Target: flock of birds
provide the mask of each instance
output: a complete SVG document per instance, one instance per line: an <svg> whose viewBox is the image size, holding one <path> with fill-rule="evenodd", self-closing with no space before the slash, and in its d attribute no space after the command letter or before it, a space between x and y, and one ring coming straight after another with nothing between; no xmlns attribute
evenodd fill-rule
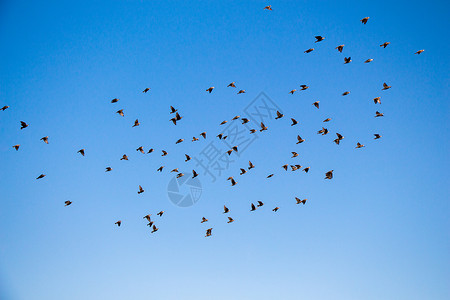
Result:
<svg viewBox="0 0 450 300"><path fill-rule="evenodd" d="M170 105L170 113L173 117L169 121L175 125L184 118L179 114L178 109ZM148 223L152 230L151 233L155 233L159 229L151 218L151 214L148 214L143 217ZM291 167L291 171L301 170L302 166L285 164L281 167L286 171ZM250 160L247 168L240 168L240 176L256 167ZM338 146L345 137L339 133L335 133L337 137L333 140ZM252 203L250 211L254 211L258 208L263 206L264 202L258 201L256 205ZM231 119L232 121L240 119L242 124L250 123L249 119L236 116ZM330 170L325 173L324 179L332 180L334 170ZM177 173L176 179L186 175L175 168L169 172ZM141 145L136 151L149 154L155 151L152 147L146 153ZM262 132L269 129L262 121L259 125L259 131ZM327 128L323 127L316 134L327 135L329 132ZM229 156L234 152L238 152L238 147L234 146L226 152ZM306 204L307 199L300 199L295 196L296 204ZM231 186L235 186L238 182L231 176L226 179L231 182ZM21 130L28 128L29 124L20 120ZM315 43L321 42L326 38L322 36L315 36ZM298 134L296 145L306 141ZM276 120L283 118L285 116L277 110L276 115ZM49 145L49 136L44 136L40 140ZM213 228L207 228L205 237L211 236ZM381 90L387 90L392 87L384 82ZM352 61L350 56L344 58L344 64L348 64ZM375 104L381 104L381 97L377 97L373 99ZM125 116L123 108L115 112L122 117ZM339 45L335 49L342 53L345 45ZM137 194L141 194L145 192L143 187L139 185ZM363 24L367 24L369 17L365 17L359 21ZM220 139L227 139L226 135L220 133L216 137ZM383 113L376 111L374 117L384 117ZM291 126L297 125L298 121L291 117ZM315 108L320 109L319 100L312 104ZM366 147L357 141L355 149ZM85 149L80 149L77 153L85 157ZM192 179L200 175L194 170L192 170ZM223 212L225 214L229 213L230 209L224 205ZM140 121L136 119L132 127L140 126ZM202 132L199 136L206 140L207 132ZM374 139L376 140L382 137L379 133L374 133ZM235 82L231 82L226 87L236 88ZM309 88L307 85L300 85L300 90L305 90ZM209 87L205 90L211 94L215 87ZM185 154L185 162L188 162L192 158L187 154ZM39 180L44 178L47 174L41 174L35 179ZM64 205L69 207L73 202L65 200ZM386 48L390 43L385 41L380 47ZM129 157L125 154L119 159L127 161ZM17 151L20 149L20 144L11 146ZM115 103L119 102L119 98L113 98L110 103ZM271 5L264 7L265 10L273 11ZM241 88L236 94L242 94L247 92ZM161 156L167 156L169 152L162 150ZM108 166L104 172L110 172L114 169ZM304 173L309 173L310 167L303 168ZM164 211L157 212L158 217L163 217ZM120 227L123 221L119 220L114 224ZM202 217L201 223L209 222L207 218ZM413 54L420 54L426 50L421 49ZM0 110L5 111L11 107L3 106ZM234 222L233 217L228 217L228 223ZM292 152L292 158L297 157L298 152ZM176 144L184 142L184 139L177 139ZM157 171L162 172L165 166L160 166ZM315 50L310 48L303 53L309 53ZM151 88L144 88L143 93L149 92ZM350 95L350 91L345 91L342 96ZM257 129L250 129L250 134L257 132ZM298 89L293 89L289 93L293 95ZM280 208L276 207L271 210L276 213ZM368 59L363 63L370 63L374 59ZM194 136L192 142L198 141L200 139ZM322 121L326 123L332 120L328 118ZM220 125L225 125L228 121L224 120ZM266 178L270 178L275 174L269 174Z"/></svg>

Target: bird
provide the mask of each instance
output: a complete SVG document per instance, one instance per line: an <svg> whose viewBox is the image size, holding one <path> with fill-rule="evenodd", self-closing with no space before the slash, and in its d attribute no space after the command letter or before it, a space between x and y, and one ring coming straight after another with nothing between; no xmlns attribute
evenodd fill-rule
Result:
<svg viewBox="0 0 450 300"><path fill-rule="evenodd" d="M170 106L170 111L171 109L170 114L177 112L177 108L176 110L173 106Z"/></svg>
<svg viewBox="0 0 450 300"><path fill-rule="evenodd" d="M151 233L154 233L160 229L155 226L157 225L153 225Z"/></svg>
<svg viewBox="0 0 450 300"><path fill-rule="evenodd" d="M315 106L318 110L319 108L319 102L321 101L317 101L312 104Z"/></svg>
<svg viewBox="0 0 450 300"><path fill-rule="evenodd" d="M36 179L41 179L45 177L47 175L44 174L39 175Z"/></svg>
<svg viewBox="0 0 450 300"><path fill-rule="evenodd" d="M221 122L220 125L223 125L227 123L229 121L225 120Z"/></svg>
<svg viewBox="0 0 450 300"><path fill-rule="evenodd" d="M231 186L235 186L237 183L233 177L228 177L230 178L226 179L231 181Z"/></svg>
<svg viewBox="0 0 450 300"><path fill-rule="evenodd" d="M262 201L258 201L257 207L262 207L264 204Z"/></svg>
<svg viewBox="0 0 450 300"><path fill-rule="evenodd" d="M109 172L113 170L112 169L111 167L106 167L106 168L105 172Z"/></svg>
<svg viewBox="0 0 450 300"><path fill-rule="evenodd" d="M283 168L286 172L288 168L288 164L286 164L281 167Z"/></svg>
<svg viewBox="0 0 450 300"><path fill-rule="evenodd" d="M367 20L368 21L370 17L366 17L362 19L359 21L363 24L367 24Z"/></svg>
<svg viewBox="0 0 450 300"><path fill-rule="evenodd" d="M72 202L70 201L66 201L64 202L66 207L67 206L68 206L72 204Z"/></svg>
<svg viewBox="0 0 450 300"><path fill-rule="evenodd" d="M240 90L236 93L239 94L246 93L246 91L244 90Z"/></svg>
<svg viewBox="0 0 450 300"><path fill-rule="evenodd" d="M380 47L382 47L386 48L390 43L391 42L386 42L380 45Z"/></svg>
<svg viewBox="0 0 450 300"><path fill-rule="evenodd" d="M139 121L137 120L139 119L136 119L133 126L131 127L136 127L140 125Z"/></svg>
<svg viewBox="0 0 450 300"><path fill-rule="evenodd" d="M230 211L229 208L227 208L224 204L224 212L222 213L228 213Z"/></svg>
<svg viewBox="0 0 450 300"><path fill-rule="evenodd" d="M354 148L359 148L366 147L364 145L359 143L360 142L357 142L357 146Z"/></svg>
<svg viewBox="0 0 450 300"><path fill-rule="evenodd" d="M341 140L345 137L341 135L342 134L336 133L336 135L338 139L339 140Z"/></svg>
<svg viewBox="0 0 450 300"><path fill-rule="evenodd" d="M306 173L310 172L309 171L310 167L307 167L302 170Z"/></svg>
<svg viewBox="0 0 450 300"><path fill-rule="evenodd" d="M20 127L21 130L27 128L29 125L23 121L20 121L21 125L21 129Z"/></svg>
<svg viewBox="0 0 450 300"><path fill-rule="evenodd" d="M208 222L208 221L209 220L204 217L202 217L202 219L201 223Z"/></svg>
<svg viewBox="0 0 450 300"><path fill-rule="evenodd" d="M298 140L296 144L299 144L305 141L306 140L302 139L298 134L297 139Z"/></svg>
<svg viewBox="0 0 450 300"><path fill-rule="evenodd" d="M223 137L223 134L221 133L216 136L217 137L220 139L224 138Z"/></svg>
<svg viewBox="0 0 450 300"><path fill-rule="evenodd" d="M384 115L384 114L377 111L376 112L375 118L376 117L383 117Z"/></svg>
<svg viewBox="0 0 450 300"><path fill-rule="evenodd" d="M165 166L160 166L157 170L157 171L162 172L162 171L164 167Z"/></svg>
<svg viewBox="0 0 450 300"><path fill-rule="evenodd" d="M179 172L178 168L176 168L170 171L171 172L177 172L178 173Z"/></svg>
<svg viewBox="0 0 450 300"><path fill-rule="evenodd" d="M377 97L373 99L374 103L377 104L381 104L381 97Z"/></svg>
<svg viewBox="0 0 450 300"><path fill-rule="evenodd" d="M274 176L274 174L270 174L265 178L270 178Z"/></svg>
<svg viewBox="0 0 450 300"><path fill-rule="evenodd" d="M261 130L260 128L260 132L264 131L268 129L264 124L262 121L260 124Z"/></svg>
<svg viewBox="0 0 450 300"><path fill-rule="evenodd" d="M300 84L301 90L305 90L309 88L309 86L302 84L301 86Z"/></svg>
<svg viewBox="0 0 450 300"><path fill-rule="evenodd" d="M298 122L298 121L292 118L291 117L292 124L291 122L291 126L293 126L299 123Z"/></svg>
<svg viewBox="0 0 450 300"><path fill-rule="evenodd" d="M255 129L250 129L250 132L251 134L257 132L257 130Z"/></svg>
<svg viewBox="0 0 450 300"><path fill-rule="evenodd" d="M232 87L236 88L235 83L236 82L231 82L230 85L229 83L227 87Z"/></svg>
<svg viewBox="0 0 450 300"><path fill-rule="evenodd" d="M225 152L229 155L232 155L230 154L234 151L232 150L231 149Z"/></svg>
<svg viewBox="0 0 450 300"><path fill-rule="evenodd" d="M386 90L391 88L392 87L387 84L388 83L383 83L383 89L381 90Z"/></svg>
<svg viewBox="0 0 450 300"><path fill-rule="evenodd" d="M264 10L267 10L272 11L271 5L269 5L265 7L264 6Z"/></svg>
<svg viewBox="0 0 450 300"><path fill-rule="evenodd" d="M121 225L122 221L118 220L120 221L115 222L115 223L119 228Z"/></svg>
<svg viewBox="0 0 450 300"><path fill-rule="evenodd" d="M193 175L192 178L194 178L198 176L198 173L194 170L192 170Z"/></svg>
<svg viewBox="0 0 450 300"><path fill-rule="evenodd" d="M232 121L235 120L239 119L241 117L238 115L234 117L233 116Z"/></svg>
<svg viewBox="0 0 450 300"><path fill-rule="evenodd" d="M335 170L331 170L325 173L325 179L332 179L333 177L333 171Z"/></svg>
<svg viewBox="0 0 450 300"><path fill-rule="evenodd" d="M185 160L186 163L188 161L192 159L191 158L189 155L185 154L186 159Z"/></svg>
<svg viewBox="0 0 450 300"><path fill-rule="evenodd" d="M49 144L49 140L48 142L49 137L47 136L44 137L39 140L41 140L47 144Z"/></svg>
<svg viewBox="0 0 450 300"><path fill-rule="evenodd" d="M151 222L151 214L148 214L142 218L145 219L149 222Z"/></svg>
<svg viewBox="0 0 450 300"><path fill-rule="evenodd" d="M177 111L175 117L170 119L169 121L172 121L174 124L175 126L177 123L177 121L181 120L183 117L179 115L179 114Z"/></svg>
<svg viewBox="0 0 450 300"><path fill-rule="evenodd" d="M165 156L169 153L167 151L163 150L162 151L163 154L160 156Z"/></svg>
<svg viewBox="0 0 450 300"><path fill-rule="evenodd" d="M351 60L352 62L351 57L345 57L344 60L344 64L347 64L351 62Z"/></svg>
<svg viewBox="0 0 450 300"><path fill-rule="evenodd" d="M240 172L241 170L240 175L241 175L245 174L247 171L245 169L241 168L240 167Z"/></svg>
<svg viewBox="0 0 450 300"><path fill-rule="evenodd" d="M180 173L178 174L177 174L176 178L180 178L185 175L183 174L185 173Z"/></svg>
<svg viewBox="0 0 450 300"><path fill-rule="evenodd" d="M205 139L206 139L206 132L202 132L200 135Z"/></svg>
<svg viewBox="0 0 450 300"><path fill-rule="evenodd" d="M143 93L147 93L150 89L151 88L145 88L143 91Z"/></svg>
<svg viewBox="0 0 450 300"><path fill-rule="evenodd" d="M294 152L290 152L292 153L292 157L290 158L298 157L298 153Z"/></svg>
<svg viewBox="0 0 450 300"><path fill-rule="evenodd" d="M79 153L83 156L85 156L85 149L82 149L77 152L78 153Z"/></svg>
<svg viewBox="0 0 450 300"><path fill-rule="evenodd" d="M293 95L293 94L298 90L294 89L289 92L289 93Z"/></svg>
<svg viewBox="0 0 450 300"><path fill-rule="evenodd" d="M310 48L305 51L303 52L305 53L309 53L315 50L313 49L315 48Z"/></svg>
<svg viewBox="0 0 450 300"><path fill-rule="evenodd" d="M20 147L20 144L15 144L17 145L11 146L17 151L18 151Z"/></svg>
<svg viewBox="0 0 450 300"><path fill-rule="evenodd" d="M164 213L164 211L160 211L157 215L161 217L162 217L162 216Z"/></svg>
<svg viewBox="0 0 450 300"><path fill-rule="evenodd" d="M252 203L251 204L251 211L255 211L256 209L255 205Z"/></svg>
<svg viewBox="0 0 450 300"><path fill-rule="evenodd" d="M139 187L139 191L136 193L140 194L144 193L144 190L140 184Z"/></svg>
<svg viewBox="0 0 450 300"><path fill-rule="evenodd" d="M155 223L153 221L149 221L149 224L148 222L147 226L152 227L152 225Z"/></svg>
<svg viewBox="0 0 450 300"><path fill-rule="evenodd" d="M212 235L212 229L214 228L210 228L206 230L206 234L205 237L208 237Z"/></svg>
<svg viewBox="0 0 450 300"><path fill-rule="evenodd" d="M328 122L332 119L330 118L326 118L328 119L323 120L323 122Z"/></svg>
<svg viewBox="0 0 450 300"><path fill-rule="evenodd" d="M153 148L149 149L150 150L146 153L149 154L151 153L154 152L154 149Z"/></svg>
<svg viewBox="0 0 450 300"><path fill-rule="evenodd" d="M276 208L272 209L272 211L277 212L279 209L279 207L274 207Z"/></svg>
<svg viewBox="0 0 450 300"><path fill-rule="evenodd" d="M291 166L291 171L295 171L299 169L297 165L291 165L290 168Z"/></svg>
<svg viewBox="0 0 450 300"><path fill-rule="evenodd" d="M297 197L295 197L296 201L296 204L301 204L302 202L303 205L306 204L307 199L304 199L302 200Z"/></svg>
<svg viewBox="0 0 450 300"><path fill-rule="evenodd" d="M10 107L8 106L4 106L0 109L3 111L4 111Z"/></svg>
<svg viewBox="0 0 450 300"><path fill-rule="evenodd" d="M368 59L363 63L369 63L373 61L373 59Z"/></svg>
<svg viewBox="0 0 450 300"><path fill-rule="evenodd" d="M316 41L314 42L316 43L324 40L325 38L326 37L319 36L315 36Z"/></svg>
<svg viewBox="0 0 450 300"><path fill-rule="evenodd" d="M111 103L116 103L120 100L117 98L115 98L111 100Z"/></svg>
<svg viewBox="0 0 450 300"><path fill-rule="evenodd" d="M234 222L234 219L230 217L228 217L228 222L226 223L230 223Z"/></svg>
<svg viewBox="0 0 450 300"><path fill-rule="evenodd" d="M255 168L255 166L251 163L253 162L249 161L249 165L248 170L249 170L253 168Z"/></svg>
<svg viewBox="0 0 450 300"><path fill-rule="evenodd" d="M378 139L382 137L380 134L374 134L374 139Z"/></svg>
<svg viewBox="0 0 450 300"><path fill-rule="evenodd" d="M424 49L420 50L419 50L413 54L418 54L418 55L425 51Z"/></svg>
<svg viewBox="0 0 450 300"><path fill-rule="evenodd" d="M351 93L348 91L347 91L343 93L342 96L345 96Z"/></svg>
<svg viewBox="0 0 450 300"><path fill-rule="evenodd" d="M337 49L341 54L345 45L343 44L338 46L334 49Z"/></svg>
<svg viewBox="0 0 450 300"><path fill-rule="evenodd" d="M279 119L283 117L285 115L283 114L278 111L276 112L277 116L275 119Z"/></svg>
<svg viewBox="0 0 450 300"><path fill-rule="evenodd" d="M238 147L237 146L233 146L232 149L233 151L238 152Z"/></svg>
<svg viewBox="0 0 450 300"><path fill-rule="evenodd" d="M121 109L116 112L116 113L123 117L124 117L123 109Z"/></svg>
<svg viewBox="0 0 450 300"><path fill-rule="evenodd" d="M249 122L249 119L245 118L241 118L242 124L245 124Z"/></svg>
<svg viewBox="0 0 450 300"><path fill-rule="evenodd" d="M178 139L176 142L176 144L178 144L184 141L184 139Z"/></svg>
<svg viewBox="0 0 450 300"><path fill-rule="evenodd" d="M211 87L205 90L210 93L213 91L214 87Z"/></svg>
<svg viewBox="0 0 450 300"><path fill-rule="evenodd" d="M143 148L143 146L141 146L137 148L136 151L139 151L143 154L145 154L145 152Z"/></svg>
<svg viewBox="0 0 450 300"><path fill-rule="evenodd" d="M128 161L128 157L125 153L120 160L124 160Z"/></svg>

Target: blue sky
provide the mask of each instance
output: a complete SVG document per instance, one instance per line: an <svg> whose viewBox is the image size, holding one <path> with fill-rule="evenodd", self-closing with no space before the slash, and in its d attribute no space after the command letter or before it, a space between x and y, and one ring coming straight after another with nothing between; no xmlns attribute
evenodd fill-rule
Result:
<svg viewBox="0 0 450 300"><path fill-rule="evenodd" d="M161 299L446 299L450 298L449 181L447 176L449 165L449 69L447 33L449 4L444 1L307 1L43 1L39 3L17 0L0 2L0 106L11 106L0 114L0 299L133 299L144 296ZM196 169L194 161L184 163L184 153L197 157L209 142L225 145L214 136L224 130L220 122L245 113L246 108L262 91L286 114L283 119L266 121L270 130L257 134L257 139L242 153L230 155L236 161L214 182L201 172L202 196L195 205L184 209L170 203L166 189L176 167L185 172ZM309 173L284 171L281 167L285 163L312 167ZM176 106L183 118L176 127L170 122L169 105ZM160 230L152 235L142 217L150 212ZM315 134L330 116L328 136ZM143 155L134 150L140 146L155 148L155 153ZM238 173L250 160L257 166L243 176ZM332 142L337 131L346 136L339 147ZM189 140L206 130L209 138L193 143ZM229 225L222 205L229 207L235 222ZM250 213L250 203L260 200L266 205ZM323 180L325 171L334 169L334 180ZM308 198L306 205L297 206L293 197ZM204 238L206 228L214 227L212 237ZM234 177L239 183L232 188L226 177ZM288 94L306 83L310 89ZM296 135L300 135L307 141L296 146ZM326 37L321 43L313 43L317 34ZM380 95L382 104L376 106L371 99ZM381 92L383 81L393 88ZM373 118L377 110L384 113L384 118ZM169 151L168 157L160 157L161 148ZM343 54L333 48L345 43ZM49 146L38 139L49 135ZM353 62L344 66L344 57L350 56ZM126 162L118 160L125 153L131 158ZM378 47L385 41L392 42L386 49ZM357 141L367 146L361 149L354 149ZM142 185L146 192L138 196L138 185ZM21 120L31 125L20 131ZM160 165L165 165L164 173L155 172ZM237 89L225 87L236 80ZM320 100L319 111L310 104ZM86 157L75 153L85 147ZM291 116L300 122L290 127ZM142 125L132 129L136 117ZM291 151L299 152L299 157L291 159ZM124 118L114 113L124 108ZM384 136L374 142L374 132ZM108 165L115 169L109 173L103 172ZM123 223L119 229L114 224L119 218ZM366 26L359 19L370 16ZM63 207L66 200L74 202L70 207ZM204 91L211 86L216 87L211 94ZM166 213L160 218L155 215L162 209ZM315 50L308 54L302 52L313 46ZM238 89L245 89L246 94L236 95ZM419 55L412 54L421 48L426 51ZM269 3L274 11L262 10ZM121 100L115 104L109 103L113 97ZM174 145L179 138L186 139L182 144ZM22 144L17 153L11 146ZM203 215L210 221L200 224ZM35 180L43 172L47 178ZM270 210L279 205L277 214Z"/></svg>

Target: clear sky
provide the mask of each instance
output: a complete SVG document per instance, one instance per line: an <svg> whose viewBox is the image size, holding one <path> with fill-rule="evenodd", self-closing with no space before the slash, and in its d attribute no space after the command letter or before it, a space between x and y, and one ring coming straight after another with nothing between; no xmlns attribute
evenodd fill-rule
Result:
<svg viewBox="0 0 450 300"><path fill-rule="evenodd" d="M448 14L450 6L447 1L125 1L4 1L0 1L0 107L11 106L0 114L0 300L107 299L351 299L450 299L449 170L449 73ZM196 168L202 188L200 200L190 207L180 207L171 203L167 189L177 167L185 174ZM240 143L239 151L228 156L234 161L213 181L194 160L184 163L184 153L198 159L209 145L226 149ZM261 107L263 101L283 111L285 118L264 117L268 130L251 135L246 130L258 126L250 111ZM244 138L226 144L214 136L228 128L245 129ZM284 163L311 166L310 172L282 170ZM159 230L152 234L143 217L150 212ZM176 126L171 123L170 104L184 117ZM248 128L231 119L236 115L251 118ZM247 166L250 159L256 167L241 176L238 169ZM264 201L265 205L250 213L250 202ZM346 136L339 146L333 143L336 131ZM137 152L138 146L156 149L151 155ZM302 84L309 85L309 90L288 94ZM189 141L205 130L207 140ZM306 205L295 205L295 197L308 199ZM324 180L325 172L334 169L334 179ZM315 133L326 126L331 132L324 136ZM238 183L232 188L227 176L234 176ZM382 82L387 82L393 88L382 92ZM212 236L205 238L205 229L213 227ZM31 125L20 131L20 120ZM383 118L373 118L377 110L385 114ZM296 145L297 134L307 141ZM231 209L228 215L222 213L224 204ZM345 43L343 54L334 48ZM353 62L344 65L344 57L350 56ZM326 39L314 44L316 34ZM381 96L381 104L374 104L372 99ZM392 43L384 49L378 46L386 41ZM119 161L123 154L129 155L129 161ZM300 122L290 127L291 116ZM131 128L137 117L142 125ZM358 20L369 16L367 26ZM320 110L310 104L320 100ZM124 108L124 118L114 112ZM49 135L49 145L39 140ZM211 86L216 87L210 95L205 90ZM355 150L356 141L366 146ZM34 179L42 173L47 175L43 180ZM166 166L162 173L155 171L161 165ZM421 48L426 51L419 55L412 54ZM181 194L190 193L183 184ZM226 87L235 80L237 88ZM170 154L161 158L162 148ZM139 184L146 192L137 194ZM262 10L269 3L273 11ZM86 156L76 153L84 147ZM383 136L374 141L374 132ZM201 225L202 216L210 220ZM122 219L121 228L113 224ZM236 221L228 224L227 215ZM21 144L18 152L11 146ZM293 150L300 155L291 159ZM105 174L107 165L114 170ZM164 209L162 218L155 214Z"/></svg>

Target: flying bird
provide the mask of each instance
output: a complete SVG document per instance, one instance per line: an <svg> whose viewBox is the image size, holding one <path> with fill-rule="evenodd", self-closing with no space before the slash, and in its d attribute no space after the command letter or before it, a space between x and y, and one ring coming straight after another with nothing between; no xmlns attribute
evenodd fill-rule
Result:
<svg viewBox="0 0 450 300"><path fill-rule="evenodd" d="M374 134L374 139L378 139L382 137L380 134Z"/></svg>
<svg viewBox="0 0 450 300"><path fill-rule="evenodd" d="M347 91L343 93L342 96L345 96L351 93L348 91Z"/></svg>
<svg viewBox="0 0 450 300"><path fill-rule="evenodd" d="M374 103L377 104L381 104L381 97L377 97L373 99Z"/></svg>
<svg viewBox="0 0 450 300"><path fill-rule="evenodd" d="M162 151L163 154L160 156L165 156L169 153L167 151L163 150Z"/></svg>
<svg viewBox="0 0 450 300"><path fill-rule="evenodd" d="M208 222L208 221L209 220L204 217L202 217L202 219L201 223Z"/></svg>
<svg viewBox="0 0 450 300"><path fill-rule="evenodd" d="M360 142L357 142L357 146L354 148L359 148L366 147L364 145L359 143Z"/></svg>
<svg viewBox="0 0 450 300"><path fill-rule="evenodd" d="M151 214L148 214L142 218L145 219L149 222L151 222Z"/></svg>
<svg viewBox="0 0 450 300"><path fill-rule="evenodd" d="M381 90L386 90L391 88L392 87L387 84L388 83L383 83L383 89Z"/></svg>
<svg viewBox="0 0 450 300"><path fill-rule="evenodd" d="M178 139L176 142L176 144L178 144L184 141L184 139Z"/></svg>
<svg viewBox="0 0 450 300"><path fill-rule="evenodd" d="M120 100L117 98L115 98L111 100L111 103L116 103Z"/></svg>
<svg viewBox="0 0 450 300"><path fill-rule="evenodd" d="M137 148L136 151L139 151L143 154L145 154L145 152L143 148L143 146L141 146Z"/></svg>
<svg viewBox="0 0 450 300"><path fill-rule="evenodd" d="M359 21L363 24L367 24L367 20L368 21L370 17L366 17L362 19Z"/></svg>
<svg viewBox="0 0 450 300"><path fill-rule="evenodd" d="M283 114L278 111L276 112L277 116L275 119L279 119L283 117L285 115Z"/></svg>
<svg viewBox="0 0 450 300"><path fill-rule="evenodd" d="M245 169L241 168L240 167L240 172L241 170L240 175L241 175L245 174L247 171Z"/></svg>
<svg viewBox="0 0 450 300"><path fill-rule="evenodd" d="M162 171L164 167L165 166L160 166L157 170L157 171L162 172Z"/></svg>
<svg viewBox="0 0 450 300"><path fill-rule="evenodd" d="M377 111L376 112L375 118L376 117L383 117L384 115L384 114Z"/></svg>
<svg viewBox="0 0 450 300"><path fill-rule="evenodd" d="M143 93L147 93L150 89L151 88L145 88L143 91Z"/></svg>
<svg viewBox="0 0 450 300"><path fill-rule="evenodd" d="M206 132L202 132L200 135L205 139L206 139Z"/></svg>
<svg viewBox="0 0 450 300"><path fill-rule="evenodd" d="M333 177L333 171L335 170L332 170L325 173L325 179L332 179Z"/></svg>
<svg viewBox="0 0 450 300"><path fill-rule="evenodd" d="M78 153L79 153L83 156L85 156L85 149L82 149L77 152Z"/></svg>
<svg viewBox="0 0 450 300"><path fill-rule="evenodd" d="M234 219L230 217L228 217L228 222L226 223L230 223L234 222Z"/></svg>
<svg viewBox="0 0 450 300"><path fill-rule="evenodd" d="M140 194L144 193L144 190L140 184L139 187L139 191L136 193Z"/></svg>
<svg viewBox="0 0 450 300"><path fill-rule="evenodd" d="M299 121L294 120L296 119L291 118L292 123L291 126L293 126L299 123L297 122Z"/></svg>
<svg viewBox="0 0 450 300"><path fill-rule="evenodd" d="M336 49L337 49L341 54L345 45L340 45L335 48Z"/></svg>
<svg viewBox="0 0 450 300"><path fill-rule="evenodd" d="M160 211L157 215L161 217L162 217L162 216L164 213L164 211Z"/></svg>
<svg viewBox="0 0 450 300"><path fill-rule="evenodd" d="M373 59L368 59L363 63L369 63L373 61Z"/></svg>
<svg viewBox="0 0 450 300"><path fill-rule="evenodd" d="M264 6L264 10L267 10L272 11L271 5L269 5L265 7Z"/></svg>
<svg viewBox="0 0 450 300"><path fill-rule="evenodd" d="M230 85L229 83L227 87L232 87L236 88L235 83L236 82L231 82Z"/></svg>
<svg viewBox="0 0 450 300"><path fill-rule="evenodd" d="M426 50L423 49L421 50L419 50L413 54L420 54Z"/></svg>
<svg viewBox="0 0 450 300"><path fill-rule="evenodd" d="M224 204L224 212L222 213L228 213L230 211L229 208L227 208Z"/></svg>
<svg viewBox="0 0 450 300"><path fill-rule="evenodd" d="M323 120L323 122L328 122L332 119L330 118L326 118L328 119Z"/></svg>
<svg viewBox="0 0 450 300"><path fill-rule="evenodd" d="M127 160L128 162L128 157L125 153L120 160Z"/></svg>
<svg viewBox="0 0 450 300"><path fill-rule="evenodd" d="M140 125L139 121L137 120L139 119L136 119L133 126L131 127L136 127Z"/></svg>
<svg viewBox="0 0 450 300"><path fill-rule="evenodd" d="M257 207L262 207L264 204L262 201L258 201Z"/></svg>
<svg viewBox="0 0 450 300"><path fill-rule="evenodd" d="M105 172L109 172L113 170L112 169L111 167L106 167L106 168Z"/></svg>
<svg viewBox="0 0 450 300"><path fill-rule="evenodd" d="M309 53L315 50L313 49L315 48L310 48L305 51L303 52L305 53Z"/></svg>
<svg viewBox="0 0 450 300"><path fill-rule="evenodd" d="M270 174L265 178L270 178L274 176L274 174Z"/></svg>
<svg viewBox="0 0 450 300"><path fill-rule="evenodd" d="M0 109L3 111L4 111L10 107L8 106L4 106Z"/></svg>
<svg viewBox="0 0 450 300"><path fill-rule="evenodd" d="M50 138L47 136L40 139L41 140L47 144L49 144L48 139Z"/></svg>
<svg viewBox="0 0 450 300"><path fill-rule="evenodd" d="M29 125L23 121L20 121L21 125L21 129L20 127L21 130L27 128Z"/></svg>
<svg viewBox="0 0 450 300"><path fill-rule="evenodd" d="M205 90L210 93L213 91L214 87L211 87Z"/></svg>
<svg viewBox="0 0 450 300"><path fill-rule="evenodd" d="M206 230L206 234L205 237L208 237L212 235L212 229L214 228L210 228Z"/></svg>
<svg viewBox="0 0 450 300"><path fill-rule="evenodd" d="M153 225L151 233L154 233L160 229L155 226L157 225Z"/></svg>
<svg viewBox="0 0 450 300"><path fill-rule="evenodd" d="M194 170L192 170L193 175L192 178L194 178L198 176L198 173Z"/></svg>
<svg viewBox="0 0 450 300"><path fill-rule="evenodd" d="M121 109L116 112L116 113L123 117L124 117L123 109Z"/></svg>
<svg viewBox="0 0 450 300"><path fill-rule="evenodd" d="M191 158L189 155L185 154L186 159L185 160L186 163L188 161L192 159Z"/></svg>
<svg viewBox="0 0 450 300"><path fill-rule="evenodd" d="M302 205L306 204L307 199L304 199L302 200L297 197L295 197L296 201L296 204L304 204Z"/></svg>
<svg viewBox="0 0 450 300"><path fill-rule="evenodd" d="M249 170L253 168L255 168L255 166L251 163L253 162L249 161L249 165L248 170Z"/></svg>
<svg viewBox="0 0 450 300"><path fill-rule="evenodd" d="M170 106L170 111L171 109L170 114L177 112L177 108L176 110L173 106Z"/></svg>
<svg viewBox="0 0 450 300"><path fill-rule="evenodd" d="M316 41L314 42L316 43L324 40L325 38L326 37L319 36L315 36Z"/></svg>
<svg viewBox="0 0 450 300"><path fill-rule="evenodd" d="M293 94L298 90L294 89L289 92L289 93L293 95Z"/></svg>
<svg viewBox="0 0 450 300"><path fill-rule="evenodd" d="M255 205L252 203L251 204L251 211L255 211L256 209Z"/></svg>
<svg viewBox="0 0 450 300"><path fill-rule="evenodd" d="M298 134L297 139L298 140L296 144L299 144L304 142L306 140L302 139Z"/></svg>
<svg viewBox="0 0 450 300"><path fill-rule="evenodd" d="M321 101L317 101L312 104L315 106L318 110L319 108L319 102Z"/></svg>
<svg viewBox="0 0 450 300"><path fill-rule="evenodd" d="M261 122L260 127L261 127L260 132L265 131L268 129L264 124L265 123Z"/></svg>
<svg viewBox="0 0 450 300"><path fill-rule="evenodd" d="M68 206L72 204L72 202L70 201L66 201L64 202L66 207L67 206Z"/></svg>
<svg viewBox="0 0 450 300"><path fill-rule="evenodd" d="M310 167L307 167L302 170L306 173L310 172L309 171Z"/></svg>
<svg viewBox="0 0 450 300"><path fill-rule="evenodd" d="M386 42L380 45L380 47L382 47L386 48L390 43L391 42Z"/></svg>
<svg viewBox="0 0 450 300"><path fill-rule="evenodd" d="M41 179L45 177L47 175L44 174L39 175L36 179Z"/></svg>
<svg viewBox="0 0 450 300"><path fill-rule="evenodd" d="M345 57L344 60L344 64L347 64L351 62L351 60L352 62L351 57Z"/></svg>
<svg viewBox="0 0 450 300"><path fill-rule="evenodd" d="M150 150L146 153L149 154L151 153L154 152L154 149L153 148L149 149Z"/></svg>
<svg viewBox="0 0 450 300"><path fill-rule="evenodd" d="M244 90L240 90L237 92L237 94L241 94L247 92Z"/></svg>
<svg viewBox="0 0 450 300"><path fill-rule="evenodd" d="M17 145L11 146L17 151L18 151L20 147L20 144L15 144Z"/></svg>
<svg viewBox="0 0 450 300"><path fill-rule="evenodd" d="M115 222L115 223L119 228L121 225L122 221L118 220L120 221Z"/></svg>
<svg viewBox="0 0 450 300"><path fill-rule="evenodd" d="M301 90L305 90L309 88L309 86L302 84L301 86L300 84Z"/></svg>
<svg viewBox="0 0 450 300"><path fill-rule="evenodd" d="M279 209L279 207L274 207L276 208L272 209L272 211L277 212Z"/></svg>
<svg viewBox="0 0 450 300"><path fill-rule="evenodd" d="M293 158L298 157L298 153L294 152L290 152L292 153L292 157L290 158Z"/></svg>

